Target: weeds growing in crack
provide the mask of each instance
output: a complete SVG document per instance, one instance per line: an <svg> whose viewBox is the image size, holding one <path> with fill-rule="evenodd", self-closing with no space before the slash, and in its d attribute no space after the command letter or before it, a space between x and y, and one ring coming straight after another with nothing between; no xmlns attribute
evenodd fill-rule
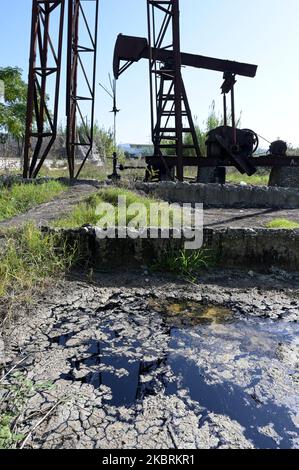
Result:
<svg viewBox="0 0 299 470"><path fill-rule="evenodd" d="M182 250L178 253L174 252L168 252L164 254L160 261L153 264L152 269L156 271L164 271L176 274L191 282L195 282L198 275L202 270L208 268L212 261L209 251L204 249L192 251Z"/></svg>
<svg viewBox="0 0 299 470"><path fill-rule="evenodd" d="M27 378L24 374L19 371L17 371L10 375L9 381L4 381L0 386L0 395L1 399L0 404L0 449L16 448L24 439L26 436L18 431L19 424L22 420L24 411L27 403L29 399L39 392L52 389L53 385L51 382L35 383Z"/></svg>
<svg viewBox="0 0 299 470"><path fill-rule="evenodd" d="M121 196L126 198L126 203L127 207L134 204L143 204L147 211L148 225L150 221L150 204L156 201L151 198L123 188L116 187L100 189L97 193L92 195L84 202L78 204L68 216L54 222L54 227L68 229L72 229L84 226L85 225L97 225L99 221L99 216L96 209L102 203L106 203L110 204L116 208L118 204L118 198ZM127 215L126 224L129 224L135 216L131 214L132 215ZM118 215L116 215L116 220L111 220L111 225L118 225Z"/></svg>

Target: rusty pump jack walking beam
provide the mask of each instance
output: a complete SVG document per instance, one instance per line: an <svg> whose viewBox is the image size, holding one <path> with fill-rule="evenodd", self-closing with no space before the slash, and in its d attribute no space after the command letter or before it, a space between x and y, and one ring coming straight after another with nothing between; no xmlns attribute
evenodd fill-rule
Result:
<svg viewBox="0 0 299 470"><path fill-rule="evenodd" d="M154 156L148 158L149 167L152 165L168 178L174 165L177 169L177 177L181 182L184 177L184 168L187 157L190 161L191 154L197 156L198 168L202 158L181 71L182 65L251 77L256 76L257 66L253 65L201 56L192 54L181 53L180 44L180 19L179 0L147 0L148 22L148 39L129 36L119 35L115 45L114 62L114 74L116 79L132 64L142 59L149 59L150 75L152 138L154 146ZM188 133L191 138L186 145L185 137Z"/></svg>
<svg viewBox="0 0 299 470"><path fill-rule="evenodd" d="M65 6L68 1L67 81L66 94L66 114L67 118L66 145L70 178L77 178L92 151L93 145L94 112L95 102L96 68L99 0L32 0L32 24L30 50L29 73L23 173L24 178L35 178L39 172L53 146L57 136L58 112L63 41ZM76 150L79 146L82 151L83 159L79 169L75 174L75 164ZM49 109L49 98L51 89L50 77L54 77L54 84L53 109ZM85 119L80 102L88 103L87 119ZM87 3L89 10L93 9L92 22L86 12ZM87 66L82 56L89 56L89 61ZM78 121L81 121L81 130L79 138L78 131ZM83 39L86 44L82 45Z"/></svg>

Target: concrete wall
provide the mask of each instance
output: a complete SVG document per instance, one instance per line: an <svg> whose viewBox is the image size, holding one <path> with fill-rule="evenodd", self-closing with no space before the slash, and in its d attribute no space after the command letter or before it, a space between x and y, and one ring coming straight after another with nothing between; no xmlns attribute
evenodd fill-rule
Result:
<svg viewBox="0 0 299 470"><path fill-rule="evenodd" d="M299 230L290 231L286 230L252 229L204 229L204 247L213 265L229 268L254 269L265 271L273 267L291 271L299 271ZM184 239L173 239L173 232L169 239L157 239L143 238L133 239L129 238L123 239L100 239L98 230L91 227L86 227L78 230L61 231L71 243L78 239L86 257L90 259L98 266L107 266L112 267L121 266L126 269L130 266L147 265L162 261L169 253L178 252L184 248Z"/></svg>
<svg viewBox="0 0 299 470"><path fill-rule="evenodd" d="M19 158L0 158L0 170L9 171L17 170L21 170L21 159Z"/></svg>
<svg viewBox="0 0 299 470"><path fill-rule="evenodd" d="M278 187L256 186L223 185L215 184L197 184L181 183L166 182L162 183L137 183L136 188L154 197L166 200L170 202L191 203L203 203L205 207L210 207L219 208L223 207L228 208L254 208L293 209L299 207L299 188L284 188Z"/></svg>
<svg viewBox="0 0 299 470"><path fill-rule="evenodd" d="M299 167L291 167L273 168L271 171L269 181L269 186L275 186L293 188L299 188Z"/></svg>

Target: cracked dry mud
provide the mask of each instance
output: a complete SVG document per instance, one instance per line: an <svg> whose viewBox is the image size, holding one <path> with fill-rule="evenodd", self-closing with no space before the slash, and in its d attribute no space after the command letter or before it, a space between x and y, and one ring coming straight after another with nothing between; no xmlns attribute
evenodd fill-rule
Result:
<svg viewBox="0 0 299 470"><path fill-rule="evenodd" d="M24 358L19 370L36 385L36 390L28 400L17 430L27 436L26 448L86 448L119 449L148 448L152 449L241 448L299 448L299 402L298 281L292 280L293 289L271 277L257 275L255 279L227 273L204 281L198 286L184 284L153 276L146 280L142 273L102 275L98 282L91 284L74 280L62 282L39 302L28 316L23 315L6 331L4 335L6 370ZM45 382L52 386L39 390L38 384ZM53 411L41 421L54 406Z"/></svg>

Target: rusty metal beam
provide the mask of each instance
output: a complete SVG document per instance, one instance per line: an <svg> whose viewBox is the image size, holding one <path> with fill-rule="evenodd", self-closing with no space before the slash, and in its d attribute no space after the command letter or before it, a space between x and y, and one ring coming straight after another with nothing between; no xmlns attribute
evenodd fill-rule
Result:
<svg viewBox="0 0 299 470"><path fill-rule="evenodd" d="M281 156L273 155L269 154L256 157L249 157L248 160L250 163L256 167L267 167L271 168L280 167L299 167L299 156ZM231 160L227 159L222 159L206 157L198 159L196 159L193 157L183 157L183 163L184 167L198 167L202 168L209 167L235 167L235 162ZM177 164L177 159L173 157L165 157L166 162L171 168ZM146 159L149 164L153 165L157 165L160 161L159 157L147 157Z"/></svg>
<svg viewBox="0 0 299 470"><path fill-rule="evenodd" d="M113 65L115 78L119 78L123 70L121 65L121 61L131 62L137 62L142 59L148 59L152 57L159 61L164 62L173 57L173 51L159 48L153 48L150 50L147 39L142 37L128 36L120 34L117 39L115 46L114 59L114 63ZM225 73L231 73L242 76L253 78L256 76L257 69L256 65L234 61L220 59L194 54L181 52L181 63L185 66Z"/></svg>
<svg viewBox="0 0 299 470"><path fill-rule="evenodd" d="M27 112L25 136L23 174L24 178L37 176L55 141L57 133L60 76L61 72L61 64L65 0L33 0L32 7L32 18L30 51L27 108ZM48 99L50 78L54 79L54 90L53 109L49 109Z"/></svg>

